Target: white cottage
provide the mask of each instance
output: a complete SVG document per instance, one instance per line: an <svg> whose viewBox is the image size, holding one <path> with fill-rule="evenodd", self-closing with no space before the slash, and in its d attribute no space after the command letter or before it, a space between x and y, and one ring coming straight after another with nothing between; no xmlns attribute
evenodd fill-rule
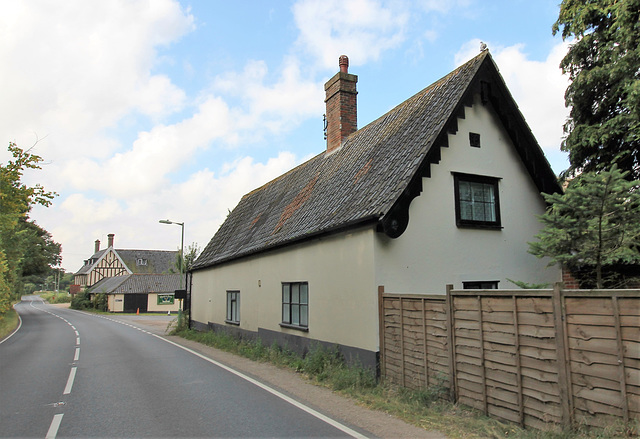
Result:
<svg viewBox="0 0 640 439"><path fill-rule="evenodd" d="M527 253L528 244L541 227L534 215L542 214L546 207L541 194L561 191L554 174L506 86L487 50L366 126L357 131L356 98L357 76L348 73L348 58L340 57L340 71L325 84L327 113L327 150L243 197L198 258L192 269L191 302L192 325L199 329L223 329L243 336L258 337L268 344L275 342L304 352L314 342L339 346L346 357L357 357L365 365L376 366L379 347L377 292L381 286L388 293L444 294L446 283L459 288L488 288L513 287L506 279L535 283L560 281L560 271Z"/></svg>

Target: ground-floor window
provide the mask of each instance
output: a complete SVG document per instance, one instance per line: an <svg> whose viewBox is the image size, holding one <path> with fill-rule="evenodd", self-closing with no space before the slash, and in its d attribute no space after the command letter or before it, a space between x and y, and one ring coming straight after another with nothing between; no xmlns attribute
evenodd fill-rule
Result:
<svg viewBox="0 0 640 439"><path fill-rule="evenodd" d="M291 326L304 329L308 329L308 313L309 295L307 282L282 282L282 324L285 326Z"/></svg>
<svg viewBox="0 0 640 439"><path fill-rule="evenodd" d="M239 308L240 296L240 291L227 291L227 302L226 321L227 323L238 324L240 323L240 312Z"/></svg>

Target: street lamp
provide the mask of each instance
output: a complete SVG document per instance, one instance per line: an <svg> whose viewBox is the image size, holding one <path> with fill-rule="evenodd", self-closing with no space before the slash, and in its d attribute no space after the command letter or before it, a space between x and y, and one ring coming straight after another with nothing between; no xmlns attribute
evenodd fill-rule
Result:
<svg viewBox="0 0 640 439"><path fill-rule="evenodd" d="M183 284L184 262L184 252L183 254L184 246L184 222L175 222L168 220L159 220L159 223L166 224L175 224L181 226L181 240L180 263L180 290L183 290ZM181 313L182 307L182 299L180 299L179 313ZM180 321L180 315L179 318Z"/></svg>

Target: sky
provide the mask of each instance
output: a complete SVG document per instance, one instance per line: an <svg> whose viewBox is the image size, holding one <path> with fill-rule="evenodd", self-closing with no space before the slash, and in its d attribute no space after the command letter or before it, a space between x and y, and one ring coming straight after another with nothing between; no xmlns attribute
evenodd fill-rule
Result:
<svg viewBox="0 0 640 439"><path fill-rule="evenodd" d="M323 134L324 83L337 72L339 55L349 56L349 72L358 76L358 127L368 124L479 53L480 41L485 42L520 109L556 174L568 167L567 155L559 150L568 113L563 100L568 81L558 66L569 46L550 30L557 17L559 0L237 0L103 0L26 0L1 2L0 15L0 162L7 164L9 141L44 158L41 170L28 170L22 179L27 185L39 184L58 194L49 208L36 206L29 216L62 245L62 268L75 273L93 253L95 239L107 246L107 234L115 234L115 248L177 250L181 243L181 226L160 224L161 219L184 223L184 245L204 248L243 195L325 150Z"/></svg>

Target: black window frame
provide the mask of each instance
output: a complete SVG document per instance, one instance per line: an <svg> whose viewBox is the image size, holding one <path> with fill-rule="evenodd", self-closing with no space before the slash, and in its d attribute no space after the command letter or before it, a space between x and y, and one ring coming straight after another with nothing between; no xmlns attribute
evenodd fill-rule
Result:
<svg viewBox="0 0 640 439"><path fill-rule="evenodd" d="M304 331L308 331L309 327L308 311L309 307L309 284L305 281L298 281L294 282L281 282L281 298L282 310L280 326ZM297 287L297 300L294 300L294 292ZM303 301L303 289L307 298ZM297 312L297 319L295 317Z"/></svg>
<svg viewBox="0 0 640 439"><path fill-rule="evenodd" d="M226 315L225 322L229 324L236 325L240 324L240 290L226 290Z"/></svg>
<svg viewBox="0 0 640 439"><path fill-rule="evenodd" d="M476 148L480 148L481 146L481 141L480 134L478 133L469 132L469 136L470 146Z"/></svg>
<svg viewBox="0 0 640 439"><path fill-rule="evenodd" d="M498 230L502 229L500 210L499 184L500 178L472 174L458 173L453 173L454 181L455 215L456 219L456 225L459 227L490 229ZM493 212L495 220L491 221L462 218L461 210L460 183L476 183L492 187L493 191Z"/></svg>
<svg viewBox="0 0 640 439"><path fill-rule="evenodd" d="M500 281L464 281L462 282L464 290L475 289L485 290L492 289L498 289L498 285Z"/></svg>

